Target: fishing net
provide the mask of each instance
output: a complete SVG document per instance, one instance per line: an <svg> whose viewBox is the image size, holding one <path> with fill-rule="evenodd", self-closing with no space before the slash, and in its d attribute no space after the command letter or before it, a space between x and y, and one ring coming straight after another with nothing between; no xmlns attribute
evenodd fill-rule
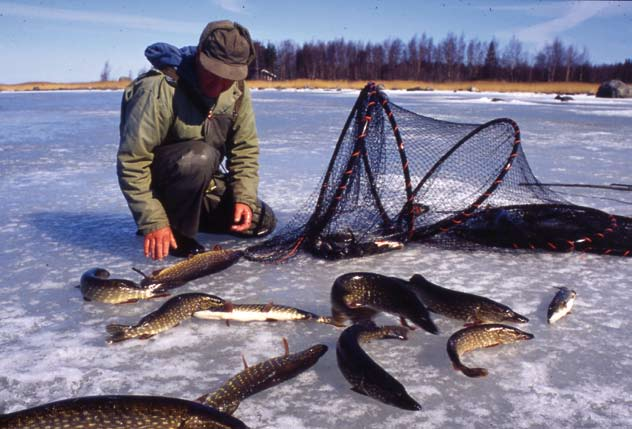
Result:
<svg viewBox="0 0 632 429"><path fill-rule="evenodd" d="M607 254L629 256L632 245L632 219L568 203L559 194L537 181L522 150L518 125L511 119L497 119L484 124L467 124L436 120L407 110L391 102L376 84L369 83L361 92L346 121L320 186L309 198L306 204L275 236L246 250L247 258L267 262L283 262L303 249L327 260L373 254L399 248L408 241L440 243L453 246L462 243L491 246L559 251L579 250Z"/></svg>

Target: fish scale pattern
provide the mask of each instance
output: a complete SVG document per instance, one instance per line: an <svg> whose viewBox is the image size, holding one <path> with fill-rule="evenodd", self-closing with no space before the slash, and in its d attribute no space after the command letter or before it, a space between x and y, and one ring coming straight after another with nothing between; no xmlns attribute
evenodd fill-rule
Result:
<svg viewBox="0 0 632 429"><path fill-rule="evenodd" d="M522 147L519 127L512 119L501 118L482 124L468 124L438 120L412 112L393 103L378 86L370 82L361 92L346 121L320 185L294 217L274 237L246 249L246 258L266 262L284 262L303 249L325 259L355 257L391 250L412 240L447 246L485 246L563 251L577 250L631 257L632 237L632 219L569 203L557 193L537 180L530 167Z"/></svg>

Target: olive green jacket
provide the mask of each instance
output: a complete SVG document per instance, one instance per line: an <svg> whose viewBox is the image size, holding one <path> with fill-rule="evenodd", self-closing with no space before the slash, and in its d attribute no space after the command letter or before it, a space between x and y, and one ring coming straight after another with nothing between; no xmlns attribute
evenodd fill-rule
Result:
<svg viewBox="0 0 632 429"><path fill-rule="evenodd" d="M140 231L145 234L169 225L168 217L160 201L154 197L151 187L151 167L154 155L153 150L159 145L189 140L204 140L204 122L207 116L192 100L183 89L161 72L153 70L133 81L125 90L121 107L120 142L117 158L117 172L120 186ZM224 144L230 185L236 202L242 202L254 209L257 199L259 146L250 92L244 81L242 100L236 104L242 92L236 81L230 88L222 93L211 105L212 117L216 120L230 116L228 124L215 138L224 140L213 144Z"/></svg>

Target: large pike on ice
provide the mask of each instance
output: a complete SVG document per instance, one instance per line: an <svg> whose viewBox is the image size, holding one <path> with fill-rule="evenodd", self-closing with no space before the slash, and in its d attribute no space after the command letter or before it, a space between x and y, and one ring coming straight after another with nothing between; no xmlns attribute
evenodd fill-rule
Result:
<svg viewBox="0 0 632 429"><path fill-rule="evenodd" d="M139 282L143 287L154 286L161 286L166 289L169 289L181 286L192 280L212 274L223 270L229 267L235 263L240 259L244 252L240 250L233 250L216 249L197 254L177 263L162 269L155 271L150 275L145 275L140 270L134 269L145 277Z"/></svg>
<svg viewBox="0 0 632 429"><path fill-rule="evenodd" d="M100 302L112 304L131 303L143 299L168 296L169 295L161 285L157 284L153 285L141 286L132 281L124 279L110 278L110 274L106 269L100 268L93 268L85 272L81 277L79 287L83 296L84 300Z"/></svg>
<svg viewBox="0 0 632 429"><path fill-rule="evenodd" d="M430 311L448 317L464 321L469 324L496 322L505 322L524 323L529 322L527 318L513 311L510 307L485 297L444 288L432 283L419 274L415 274L410 278L409 282L413 290Z"/></svg>
<svg viewBox="0 0 632 429"><path fill-rule="evenodd" d="M486 376L489 372L484 368L473 368L465 366L460 359L461 355L467 352L481 348L493 347L502 344L507 344L523 340L529 340L535 337L531 334L510 326L499 324L482 324L465 328L458 331L451 336L447 343L447 352L453 364L454 368L461 371L466 375L470 377L479 377Z"/></svg>
<svg viewBox="0 0 632 429"><path fill-rule="evenodd" d="M371 321L365 321L349 327L343 331L338 340L336 349L337 361L339 369L352 386L351 390L378 400L384 403L412 411L421 410L421 406L409 395L403 385L388 373L372 359L368 355L359 344L376 339L394 339L407 340L407 329L400 326L390 326L378 327Z"/></svg>
<svg viewBox="0 0 632 429"><path fill-rule="evenodd" d="M0 416L0 429L137 429L141 428L162 429L242 429L247 427L243 422L214 408L196 402L173 398L154 396L93 396L63 400Z"/></svg>
<svg viewBox="0 0 632 429"><path fill-rule="evenodd" d="M176 296L168 300L159 308L153 312L145 316L135 325L131 325L113 324L107 325L106 330L111 336L105 341L110 344L133 338L146 339L171 328L176 326L183 321L190 318L197 311L223 308L225 304L224 300L216 296L202 293L184 293Z"/></svg>
<svg viewBox="0 0 632 429"><path fill-rule="evenodd" d="M328 350L327 346L320 344L315 345L298 353L290 354L287 342L284 337L285 355L269 359L253 366L247 366L244 360L245 369L227 381L215 391L197 399L197 401L215 408L228 414L233 414L242 400L254 394L294 377L313 366Z"/></svg>
<svg viewBox="0 0 632 429"><path fill-rule="evenodd" d="M192 315L197 318L212 320L218 320L248 322L255 321L314 321L318 323L331 324L336 325L332 318L323 316L293 307L269 303L270 304L237 304L230 302L226 302L224 308L216 308L205 310L197 311Z"/></svg>
<svg viewBox="0 0 632 429"><path fill-rule="evenodd" d="M354 322L370 319L381 311L397 315L406 327L405 319L409 319L416 325L433 334L437 334L438 330L431 318L425 306L412 290L406 281L401 279L368 272L353 272L339 276L334 282L331 291L332 316L336 323L342 323L348 318Z"/></svg>

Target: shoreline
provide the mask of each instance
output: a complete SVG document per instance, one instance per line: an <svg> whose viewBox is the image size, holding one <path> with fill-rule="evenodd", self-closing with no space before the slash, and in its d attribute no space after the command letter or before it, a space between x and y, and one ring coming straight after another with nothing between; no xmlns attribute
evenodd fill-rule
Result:
<svg viewBox="0 0 632 429"><path fill-rule="evenodd" d="M431 91L438 90L484 92L516 92L575 95L580 94L594 95L599 87L598 83L570 82L529 82L479 81L457 82L439 82L399 81L375 81L384 86L386 90ZM31 82L16 84L0 84L0 92L21 92L89 90L122 90L129 84L129 80L121 81L106 81L75 83ZM346 81L336 80L332 81L300 79L301 80L281 81L249 80L248 85L254 89L326 89L337 90L348 89L361 90L365 85L367 81Z"/></svg>

